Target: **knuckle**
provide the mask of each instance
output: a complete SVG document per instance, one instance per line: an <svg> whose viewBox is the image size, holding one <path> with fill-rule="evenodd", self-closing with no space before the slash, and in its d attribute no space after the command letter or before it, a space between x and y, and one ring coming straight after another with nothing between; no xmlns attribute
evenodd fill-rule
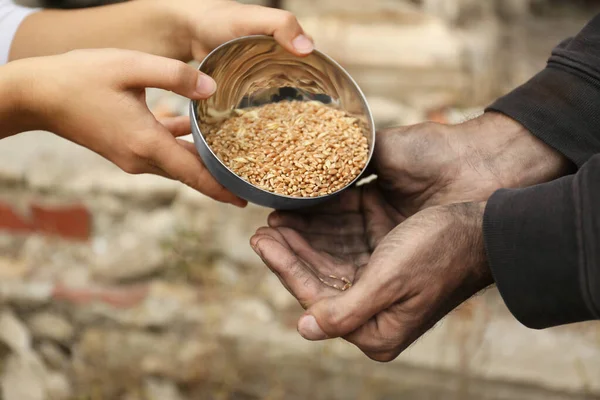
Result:
<svg viewBox="0 0 600 400"><path fill-rule="evenodd" d="M125 161L118 164L119 167L125 172L129 174L135 175L140 174L144 172L144 170L142 167L141 163L136 160L130 160L132 159Z"/></svg>
<svg viewBox="0 0 600 400"><path fill-rule="evenodd" d="M175 178L187 186L192 188L198 191L203 193L212 198L218 197L218 193L215 192L205 187L199 180L178 174L177 173Z"/></svg>
<svg viewBox="0 0 600 400"><path fill-rule="evenodd" d="M218 183L214 180L208 171L205 168L201 167L195 174L177 174L179 180L185 184L197 190L201 191L210 197L218 197L223 193L225 189Z"/></svg>
<svg viewBox="0 0 600 400"><path fill-rule="evenodd" d="M190 74L190 67L186 64L182 62L178 61L173 61L170 65L168 73L170 79L174 85L179 85L189 83L192 79L192 74Z"/></svg>
<svg viewBox="0 0 600 400"><path fill-rule="evenodd" d="M302 263L298 258L298 257L294 255L293 260L290 265L290 272L292 276L295 280L309 280L310 277L307 274L307 273L304 268Z"/></svg>
<svg viewBox="0 0 600 400"><path fill-rule="evenodd" d="M326 319L327 323L331 328L337 332L345 332L350 328L348 328L350 320L349 317L350 314L340 312L335 305L331 304L327 309Z"/></svg>
<svg viewBox="0 0 600 400"><path fill-rule="evenodd" d="M376 354L380 354L393 353L398 351L401 346L398 339L394 338L384 338L379 334L375 334L361 341L360 344L361 349L366 353Z"/></svg>
<svg viewBox="0 0 600 400"><path fill-rule="evenodd" d="M139 68L139 58L136 52L128 52L116 51L112 53L114 58L112 61L115 65L119 66L125 73L130 74L135 73Z"/></svg>
<svg viewBox="0 0 600 400"><path fill-rule="evenodd" d="M187 186L202 193L211 198L218 198L220 195L220 189L214 186L209 183L203 178L203 174L198 175L190 173L186 171L181 171L179 168L169 171L173 177L175 179Z"/></svg>
<svg viewBox="0 0 600 400"><path fill-rule="evenodd" d="M281 10L280 25L282 27L292 27L300 24L299 23L297 19L297 18L292 12L283 10L282 12Z"/></svg>
<svg viewBox="0 0 600 400"><path fill-rule="evenodd" d="M138 160L144 160L152 157L154 150L154 146L151 141L147 141L133 140L128 145L129 152L132 158Z"/></svg>

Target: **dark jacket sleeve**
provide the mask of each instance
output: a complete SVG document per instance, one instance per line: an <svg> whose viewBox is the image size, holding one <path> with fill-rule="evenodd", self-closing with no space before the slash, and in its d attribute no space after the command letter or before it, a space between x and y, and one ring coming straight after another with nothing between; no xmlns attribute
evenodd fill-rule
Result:
<svg viewBox="0 0 600 400"><path fill-rule="evenodd" d="M541 328L600 318L600 155L595 155L574 175L564 177L555 181L524 189L499 190L489 199L484 216L484 234L488 260L498 288L508 307L515 317L525 325L532 328Z"/></svg>
<svg viewBox="0 0 600 400"><path fill-rule="evenodd" d="M499 290L511 312L526 326L540 328L600 318L600 16L596 16L576 37L565 41L555 48L545 69L525 84L495 102L487 109L503 113L518 121L537 137L564 155L580 168L577 174L548 183L524 189L498 191L489 199L484 216L484 235L488 260Z"/></svg>
<svg viewBox="0 0 600 400"><path fill-rule="evenodd" d="M600 152L600 15L592 19L577 36L562 43L554 49L548 62L547 67L529 81L494 103L486 110L501 112L518 121L537 137L564 155L578 166L583 165L591 156Z"/></svg>

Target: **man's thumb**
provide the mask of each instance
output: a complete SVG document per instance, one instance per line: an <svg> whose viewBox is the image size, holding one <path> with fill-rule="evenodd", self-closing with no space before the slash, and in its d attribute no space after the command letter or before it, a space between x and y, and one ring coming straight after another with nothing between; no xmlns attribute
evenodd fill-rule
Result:
<svg viewBox="0 0 600 400"><path fill-rule="evenodd" d="M305 339L314 341L345 336L362 326L380 310L373 306L373 303L369 304L373 299L372 297L362 297L360 289L353 293L353 287L352 289L339 295L326 298L312 305L300 319L298 323L298 331Z"/></svg>

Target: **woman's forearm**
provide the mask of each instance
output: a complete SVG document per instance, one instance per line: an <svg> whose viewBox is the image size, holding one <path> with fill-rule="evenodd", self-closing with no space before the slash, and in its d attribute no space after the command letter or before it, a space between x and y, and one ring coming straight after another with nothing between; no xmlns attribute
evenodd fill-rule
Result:
<svg viewBox="0 0 600 400"><path fill-rule="evenodd" d="M152 54L189 61L191 57L189 34L187 27L169 7L165 6L165 1L133 1L120 4L76 10L43 10L29 16L22 22L13 40L9 56L9 61L29 57L57 54L80 48L116 48L136 50Z"/></svg>
<svg viewBox="0 0 600 400"><path fill-rule="evenodd" d="M38 125L38 121L32 106L29 104L27 99L29 90L28 85L31 81L26 77L27 73L27 68L21 68L20 62L13 65L9 64L4 66L0 66L0 99L0 139L22 132L42 128Z"/></svg>

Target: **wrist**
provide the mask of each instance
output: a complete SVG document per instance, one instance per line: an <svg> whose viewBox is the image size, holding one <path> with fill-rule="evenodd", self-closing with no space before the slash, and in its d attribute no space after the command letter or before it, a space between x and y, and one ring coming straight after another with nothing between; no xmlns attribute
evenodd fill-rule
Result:
<svg viewBox="0 0 600 400"><path fill-rule="evenodd" d="M482 164L494 174L503 188L512 188L525 187L553 180L573 172L574 166L566 157L533 135L518 122L503 114L495 112L486 112L482 116L462 124L465 129L466 143L464 156L477 165Z"/></svg>
<svg viewBox="0 0 600 400"><path fill-rule="evenodd" d="M457 238L463 237L458 243L461 248L461 263L468 269L465 273L466 279L466 288L469 288L469 292L475 293L494 283L493 276L487 260L483 231L483 224L485 209L488 201L481 201L477 202L472 202L456 204L445 206L451 217L452 223L456 227L453 231Z"/></svg>
<svg viewBox="0 0 600 400"><path fill-rule="evenodd" d="M472 258L473 272L474 279L482 289L494 283L493 276L487 259L487 255L485 250L485 246L483 230L483 222L487 201L467 203L467 211L465 221L469 233L472 252L470 256Z"/></svg>
<svg viewBox="0 0 600 400"><path fill-rule="evenodd" d="M28 68L23 68L23 61L17 61L0 67L0 92L2 95L0 98L0 138L7 137L22 132L39 129L44 129L41 125L37 114L32 107L33 103L30 100L32 96L30 91L34 86L29 78Z"/></svg>
<svg viewBox="0 0 600 400"><path fill-rule="evenodd" d="M154 0L154 1L140 3L145 7L148 5L150 17L155 23L162 27L158 38L160 49L156 54L180 60L186 62L192 61L192 30L187 11L182 9L181 3L177 1L169 1Z"/></svg>

